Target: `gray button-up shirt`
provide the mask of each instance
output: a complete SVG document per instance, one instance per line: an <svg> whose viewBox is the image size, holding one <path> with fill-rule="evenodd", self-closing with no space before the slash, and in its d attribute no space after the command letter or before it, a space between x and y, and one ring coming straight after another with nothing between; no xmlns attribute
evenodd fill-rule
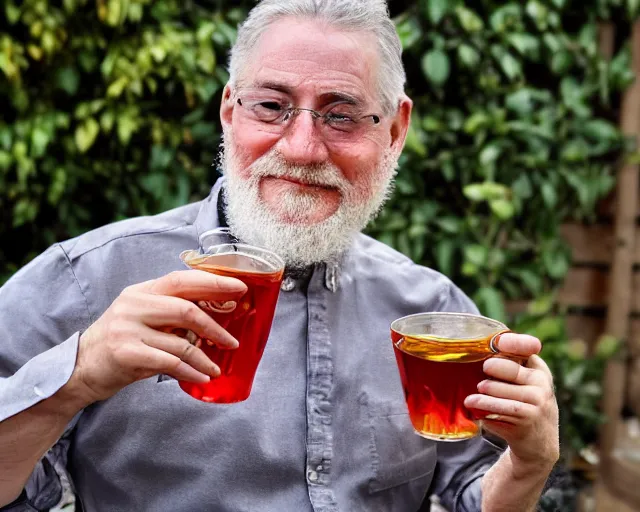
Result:
<svg viewBox="0 0 640 512"><path fill-rule="evenodd" d="M471 301L443 275L417 264L386 246L360 234L339 267L317 266L308 278L283 283L271 334L248 401L230 405L202 403L185 394L174 379L153 377L132 384L107 400L91 405L76 416L63 437L36 468L26 490L30 502L41 509L54 505L60 485L52 466L66 467L85 511L230 511L318 511L417 511L427 496L434 492L451 511L480 510L480 478L497 457L500 449L479 437L467 442L438 443L419 437L411 429L389 333L390 322L399 317L422 311L477 311ZM218 225L217 201L223 180L219 180L208 199L156 216L121 221L53 246L18 272L0 290L0 421L54 394L68 379L74 366L79 334L98 318L126 286L184 268L177 255L185 249L197 249L199 234Z"/></svg>

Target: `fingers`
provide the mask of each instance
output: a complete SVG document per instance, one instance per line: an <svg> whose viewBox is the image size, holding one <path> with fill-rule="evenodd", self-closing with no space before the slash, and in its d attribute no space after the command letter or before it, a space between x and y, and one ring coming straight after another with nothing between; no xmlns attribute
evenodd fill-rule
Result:
<svg viewBox="0 0 640 512"><path fill-rule="evenodd" d="M537 356L530 356L532 362L528 363L527 367L521 365L514 361L499 357L493 357L486 360L483 365L483 370L486 375L495 379L515 384L524 385L546 386L550 384L549 378L551 374L540 370L541 369L529 367L532 364L540 367L541 358Z"/></svg>
<svg viewBox="0 0 640 512"><path fill-rule="evenodd" d="M183 328L194 332L199 336L210 340L220 347L235 349L240 345L237 340L206 313L193 303L177 297L146 294L135 292L129 292L126 302L117 306L115 312L118 316L127 317L134 315L146 325L153 328L171 327L176 328Z"/></svg>
<svg viewBox="0 0 640 512"><path fill-rule="evenodd" d="M169 375L179 380L185 380L196 383L204 383L209 382L210 378L184 362L177 356L142 343L134 345L130 345L125 347L114 354L121 368L136 368L137 372L136 379L144 378L161 373Z"/></svg>
<svg viewBox="0 0 640 512"><path fill-rule="evenodd" d="M183 367L186 365L201 376L207 376L216 377L220 375L220 370L218 366L209 359L201 349L193 345L183 338L172 334L155 331L151 329L147 329L143 334L142 340L146 345L160 350L176 356L183 364L177 366L184 371L189 371L189 369Z"/></svg>
<svg viewBox="0 0 640 512"><path fill-rule="evenodd" d="M239 280L230 277L220 276L200 270L186 270L184 271L176 271L154 280L145 282L135 286L144 292L161 295L168 295L189 300L230 300L241 297L247 290L246 285Z"/></svg>
<svg viewBox="0 0 640 512"><path fill-rule="evenodd" d="M553 383L553 375L550 369L544 360L540 356L536 355L532 355L528 360L527 367L532 369L543 373L547 376L551 383Z"/></svg>
<svg viewBox="0 0 640 512"><path fill-rule="evenodd" d="M484 411L492 415L498 415L502 417L521 419L531 418L536 413L536 407L530 404L508 399L494 397L482 394L474 394L467 397L464 402L466 408Z"/></svg>
<svg viewBox="0 0 640 512"><path fill-rule="evenodd" d="M478 384L478 390L480 393L494 397L517 401L537 406L545 404L547 400L551 399L553 395L552 391L538 386L526 385L518 385L489 380L484 380Z"/></svg>
<svg viewBox="0 0 640 512"><path fill-rule="evenodd" d="M496 344L499 351L507 354L526 358L534 354L538 354L542 348L541 343L538 339L532 336L524 334L508 333L497 336Z"/></svg>

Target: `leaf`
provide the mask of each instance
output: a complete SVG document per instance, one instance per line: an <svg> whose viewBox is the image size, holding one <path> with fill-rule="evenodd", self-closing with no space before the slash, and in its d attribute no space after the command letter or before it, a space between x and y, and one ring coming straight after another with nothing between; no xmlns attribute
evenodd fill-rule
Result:
<svg viewBox="0 0 640 512"><path fill-rule="evenodd" d="M450 71L450 65L448 55L440 50L432 50L423 57L422 64L422 68L425 75L430 81L437 85L442 85L448 79Z"/></svg>
<svg viewBox="0 0 640 512"><path fill-rule="evenodd" d="M435 222L443 231L452 234L457 234L460 230L461 219L457 217L449 216L445 216L438 218Z"/></svg>
<svg viewBox="0 0 640 512"><path fill-rule="evenodd" d="M34 158L39 158L44 156L47 146L50 140L49 135L44 129L37 127L32 131L31 138L31 156Z"/></svg>
<svg viewBox="0 0 640 512"><path fill-rule="evenodd" d="M572 390L576 390L582 384L586 370L586 366L584 364L580 364L573 368L565 375L564 380L564 384L568 389Z"/></svg>
<svg viewBox="0 0 640 512"><path fill-rule="evenodd" d="M554 54L551 61L551 68L556 74L561 75L565 74L569 70L572 65L574 61L573 55L567 51L561 51Z"/></svg>
<svg viewBox="0 0 640 512"><path fill-rule="evenodd" d="M125 76L121 76L109 86L106 93L108 97L112 98L116 98L120 97L125 88L129 83L129 79Z"/></svg>
<svg viewBox="0 0 640 512"><path fill-rule="evenodd" d="M484 24L481 18L473 11L467 8L459 5L456 9L456 14L461 25L463 29L467 32L472 33L481 31L484 27Z"/></svg>
<svg viewBox="0 0 640 512"><path fill-rule="evenodd" d="M439 24L449 9L450 4L450 0L427 0L427 13L431 23L435 25Z"/></svg>
<svg viewBox="0 0 640 512"><path fill-rule="evenodd" d="M33 221L37 216L39 209L38 204L33 199L25 198L20 198L15 204L12 215L13 219L12 226L16 228Z"/></svg>
<svg viewBox="0 0 640 512"><path fill-rule="evenodd" d="M513 182L511 186L511 190L514 196L520 199L526 200L532 197L533 193L533 189L530 178L525 174L520 174L517 179Z"/></svg>
<svg viewBox="0 0 640 512"><path fill-rule="evenodd" d="M69 66L60 68L56 73L55 78L56 87L66 92L70 96L76 95L80 82L80 76L75 67Z"/></svg>
<svg viewBox="0 0 640 512"><path fill-rule="evenodd" d="M496 288L490 287L483 287L478 290L474 296L474 301L483 314L488 317L502 322L506 321L506 316L502 294Z"/></svg>
<svg viewBox="0 0 640 512"><path fill-rule="evenodd" d="M423 136L422 131L416 128L417 123L412 121L412 122L409 128L405 142L405 146L407 150L412 152L423 158L427 156L427 150L426 146L423 141Z"/></svg>
<svg viewBox="0 0 640 512"><path fill-rule="evenodd" d="M587 136L595 140L616 140L620 138L620 133L617 127L611 123L602 119L594 119L587 122L582 125L583 131Z"/></svg>
<svg viewBox="0 0 640 512"><path fill-rule="evenodd" d="M509 194L509 190L505 185L487 181L487 182L471 184L464 187L463 194L472 201L478 202L482 201L501 200L506 198Z"/></svg>
<svg viewBox="0 0 640 512"><path fill-rule="evenodd" d="M502 150L498 144L492 143L485 147L480 154L479 158L480 162L483 166L488 166L494 164L500 155Z"/></svg>
<svg viewBox="0 0 640 512"><path fill-rule="evenodd" d="M404 51L414 46L422 37L422 30L420 24L413 15L401 19L396 22L396 29Z"/></svg>
<svg viewBox="0 0 640 512"><path fill-rule="evenodd" d="M464 131L472 135L477 133L480 129L486 126L491 121L485 112L476 112L465 121L464 126Z"/></svg>
<svg viewBox="0 0 640 512"><path fill-rule="evenodd" d="M542 261L549 276L555 279L561 279L565 277L570 267L570 259L565 252L557 249L550 248L542 251Z"/></svg>
<svg viewBox="0 0 640 512"><path fill-rule="evenodd" d="M480 60L480 56L476 50L472 46L465 44L461 44L458 48L458 57L459 61L469 68L473 68L478 64Z"/></svg>
<svg viewBox="0 0 640 512"><path fill-rule="evenodd" d="M98 123L94 118L90 117L85 120L81 125L76 128L75 135L75 140L76 146L81 153L85 153L93 145L100 130L100 127Z"/></svg>
<svg viewBox="0 0 640 512"><path fill-rule="evenodd" d="M508 40L512 46L518 50L522 55L533 57L537 56L540 46L539 39L530 34L522 33L516 33L508 35Z"/></svg>
<svg viewBox="0 0 640 512"><path fill-rule="evenodd" d="M623 345L620 340L613 336L609 335L604 335L599 338L597 343L595 352L597 357L602 360L606 360L612 358L621 349Z"/></svg>
<svg viewBox="0 0 640 512"><path fill-rule="evenodd" d="M453 275L453 261L454 253L456 248L455 241L451 239L445 239L439 241L436 245L434 251L438 270L444 274L449 276Z"/></svg>
<svg viewBox="0 0 640 512"><path fill-rule="evenodd" d="M473 264L478 267L484 267L487 263L489 253L488 248L484 246L479 244L472 244L464 247L464 252L465 260Z"/></svg>
<svg viewBox="0 0 640 512"><path fill-rule="evenodd" d="M513 203L505 199L497 199L495 200L491 200L489 204L492 212L501 220L505 221L511 219L515 214L515 207Z"/></svg>
<svg viewBox="0 0 640 512"><path fill-rule="evenodd" d="M551 183L547 182L543 182L541 186L541 194L546 207L550 209L556 208L557 200L557 194L555 188Z"/></svg>
<svg viewBox="0 0 640 512"><path fill-rule="evenodd" d="M15 25L19 20L22 14L21 8L16 7L13 1L8 1L5 5L5 14L10 25Z"/></svg>
<svg viewBox="0 0 640 512"><path fill-rule="evenodd" d="M501 67L509 79L513 80L519 77L522 73L522 68L520 62L509 53L505 52L500 58L500 63Z"/></svg>

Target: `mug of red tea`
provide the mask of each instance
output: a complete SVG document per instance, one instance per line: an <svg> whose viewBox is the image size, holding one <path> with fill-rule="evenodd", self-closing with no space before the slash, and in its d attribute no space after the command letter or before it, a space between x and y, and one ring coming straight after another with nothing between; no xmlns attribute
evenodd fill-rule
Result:
<svg viewBox="0 0 640 512"><path fill-rule="evenodd" d="M274 315L285 265L282 259L274 253L258 247L242 243L233 237L228 228L218 228L200 235L200 250L183 251L179 257L188 267L238 279L246 284L247 292L237 301L198 301L197 305L239 341L238 349L221 349L210 340L200 338L191 332L183 333L185 338L200 348L221 369L221 375L203 384L179 381L179 386L191 396L204 402L223 403L233 403L243 401L249 397L256 372L268 339Z"/></svg>
<svg viewBox="0 0 640 512"><path fill-rule="evenodd" d="M410 418L416 433L426 438L441 441L456 441L468 439L479 434L482 411L471 411L462 404L466 397L477 392L477 384L486 378L483 369L483 362L488 358L499 354L497 343L498 336L510 331L505 325L495 320L477 315L461 313L434 312L410 315L396 320L391 324L391 336Z"/></svg>

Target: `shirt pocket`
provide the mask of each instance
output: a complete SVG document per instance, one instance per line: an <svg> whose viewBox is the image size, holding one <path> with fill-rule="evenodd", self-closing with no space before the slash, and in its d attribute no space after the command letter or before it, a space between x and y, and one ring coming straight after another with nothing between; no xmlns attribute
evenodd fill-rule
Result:
<svg viewBox="0 0 640 512"><path fill-rule="evenodd" d="M373 476L369 483L369 492L375 493L406 484L415 480L421 479L424 485L424 490L428 489L437 461L436 443L419 436L413 430L405 404L385 403L367 404L370 430L370 447Z"/></svg>

